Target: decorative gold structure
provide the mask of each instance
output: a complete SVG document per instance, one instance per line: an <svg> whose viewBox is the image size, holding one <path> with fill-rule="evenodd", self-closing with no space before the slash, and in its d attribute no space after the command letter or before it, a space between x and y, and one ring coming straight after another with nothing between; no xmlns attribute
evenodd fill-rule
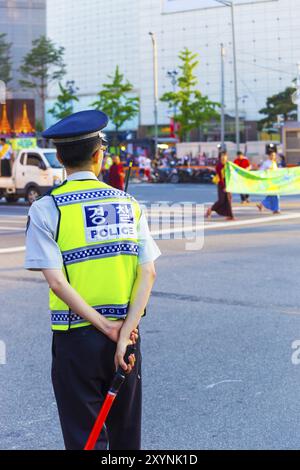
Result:
<svg viewBox="0 0 300 470"><path fill-rule="evenodd" d="M7 106L8 105L4 104L2 106L2 114L0 122L0 134L9 135L13 132L12 131L7 115Z"/></svg>
<svg viewBox="0 0 300 470"><path fill-rule="evenodd" d="M20 123L15 129L15 133L18 134L32 134L36 131L35 130L31 124L28 115L27 104L24 103L23 106L22 118Z"/></svg>

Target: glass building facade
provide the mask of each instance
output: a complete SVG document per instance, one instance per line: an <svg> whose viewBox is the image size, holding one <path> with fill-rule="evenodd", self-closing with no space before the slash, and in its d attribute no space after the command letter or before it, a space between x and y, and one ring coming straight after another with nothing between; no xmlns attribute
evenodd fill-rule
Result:
<svg viewBox="0 0 300 470"><path fill-rule="evenodd" d="M29 52L32 47L32 41L42 35L46 35L46 0L0 0L0 32L7 35L7 42L12 43L11 51L12 67L12 81L9 85L10 93L15 98L20 98L27 97L34 98L33 92L25 92L21 90L18 82L20 75L18 70L21 64L23 57Z"/></svg>
<svg viewBox="0 0 300 470"><path fill-rule="evenodd" d="M76 2L72 0L49 0L48 5L47 24L49 36L66 49L67 79L74 80L80 89L80 107L89 107L102 85L113 72L117 64L134 86L136 92L141 98L140 125L153 125L153 70L151 37L147 34L151 31L156 34L158 51L159 96L173 88L167 72L179 67L178 52L186 47L199 54L200 63L197 70L199 89L213 100L220 101L221 89L221 62L220 43L225 45L226 113L234 116L234 90L231 16L230 9L214 0L84 0ZM258 111L265 106L266 98L290 85L297 74L297 64L300 60L300 0L259 0L255 1L235 0L238 78L241 117L250 120L262 119ZM165 104L159 102L159 124L169 123L168 111ZM56 88L48 91L53 100L56 95Z"/></svg>

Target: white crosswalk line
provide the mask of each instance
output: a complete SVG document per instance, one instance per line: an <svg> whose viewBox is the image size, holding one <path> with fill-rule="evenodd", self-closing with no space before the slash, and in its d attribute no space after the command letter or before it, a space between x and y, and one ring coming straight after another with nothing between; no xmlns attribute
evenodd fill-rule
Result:
<svg viewBox="0 0 300 470"><path fill-rule="evenodd" d="M204 221L203 225L184 227L185 232L190 230L192 233L196 230L205 230L203 231L225 228L232 228L270 223L275 223L280 221L295 220L300 218L300 213L285 214L279 215L275 217L266 213L266 216L253 217L254 212L257 215L256 206L233 206L234 212L241 212L245 217L249 214L252 218L230 222L219 221L217 217L209 221ZM166 234L173 234L182 232L182 227L176 227L159 230L158 224L166 214L167 217L170 209L172 214L172 206L168 207L167 204L174 204L174 202L166 201L156 201L156 203L163 206L151 211L151 207L146 207L145 210L148 220L152 224L151 231L152 235L155 236ZM0 215L0 233L11 232L25 233L27 215L9 215L4 214L2 219ZM25 250L25 246L18 246L16 247L0 249L0 254L20 252ZM174 221L179 213L181 215L181 208L180 208L173 210ZM182 201L181 204L197 204L194 202ZM152 204L152 201L140 201L140 202ZM210 202L206 202L199 205L210 205ZM192 214L192 206L189 213Z"/></svg>
<svg viewBox="0 0 300 470"><path fill-rule="evenodd" d="M239 221L213 222L205 223L204 226L194 226L184 227L184 230L193 232L196 230L211 230L219 228L233 228L241 226L252 225L258 225L268 223L274 223L278 221L291 220L296 219L300 219L300 213L294 213L292 214L282 215L263 217L256 218ZM181 233L183 229L181 226L177 228L172 229L152 230L152 236L156 236L164 234L173 233Z"/></svg>
<svg viewBox="0 0 300 470"><path fill-rule="evenodd" d="M0 254L7 254L11 253L24 252L25 250L25 246L20 246L18 247L14 247L10 248L0 249Z"/></svg>
<svg viewBox="0 0 300 470"><path fill-rule="evenodd" d="M1 217L0 215L0 233L9 231L14 232L24 232L26 225L27 216L13 215L7 215L5 214Z"/></svg>
<svg viewBox="0 0 300 470"><path fill-rule="evenodd" d="M18 234L24 234L25 232L27 216L25 215L16 215L4 214L1 216L0 214L0 235L11 233ZM24 252L26 247L23 245L22 246L18 246L7 248L0 248L0 254L10 254Z"/></svg>
<svg viewBox="0 0 300 470"><path fill-rule="evenodd" d="M25 230L25 226L21 227L4 226L1 226L0 224L0 232L1 230L6 231L20 231L20 232Z"/></svg>
<svg viewBox="0 0 300 470"><path fill-rule="evenodd" d="M22 220L14 220L4 219L0 218L0 224L5 223L19 224L23 224L23 226L25 222L26 224L26 219Z"/></svg>

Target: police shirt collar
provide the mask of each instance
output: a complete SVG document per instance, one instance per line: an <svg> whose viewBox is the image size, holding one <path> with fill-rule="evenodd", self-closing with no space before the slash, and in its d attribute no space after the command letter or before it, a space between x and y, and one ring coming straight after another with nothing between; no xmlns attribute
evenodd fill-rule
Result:
<svg viewBox="0 0 300 470"><path fill-rule="evenodd" d="M94 173L90 171L78 171L68 176L67 179L69 181L80 180L84 180L91 179L98 180L98 179Z"/></svg>

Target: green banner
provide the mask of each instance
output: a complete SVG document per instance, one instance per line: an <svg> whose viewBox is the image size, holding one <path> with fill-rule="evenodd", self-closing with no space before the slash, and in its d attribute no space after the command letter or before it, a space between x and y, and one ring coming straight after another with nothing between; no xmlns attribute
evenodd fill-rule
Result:
<svg viewBox="0 0 300 470"><path fill-rule="evenodd" d="M300 194L300 167L288 168L281 168L277 170L257 171L247 171L232 163L228 162L225 169L226 187L228 192L232 193L243 194L274 195L295 195Z"/></svg>
<svg viewBox="0 0 300 470"><path fill-rule="evenodd" d="M37 138L33 137L28 138L28 137L24 138L13 138L8 141L12 144L12 148L14 151L23 150L30 148L32 149L37 147Z"/></svg>

